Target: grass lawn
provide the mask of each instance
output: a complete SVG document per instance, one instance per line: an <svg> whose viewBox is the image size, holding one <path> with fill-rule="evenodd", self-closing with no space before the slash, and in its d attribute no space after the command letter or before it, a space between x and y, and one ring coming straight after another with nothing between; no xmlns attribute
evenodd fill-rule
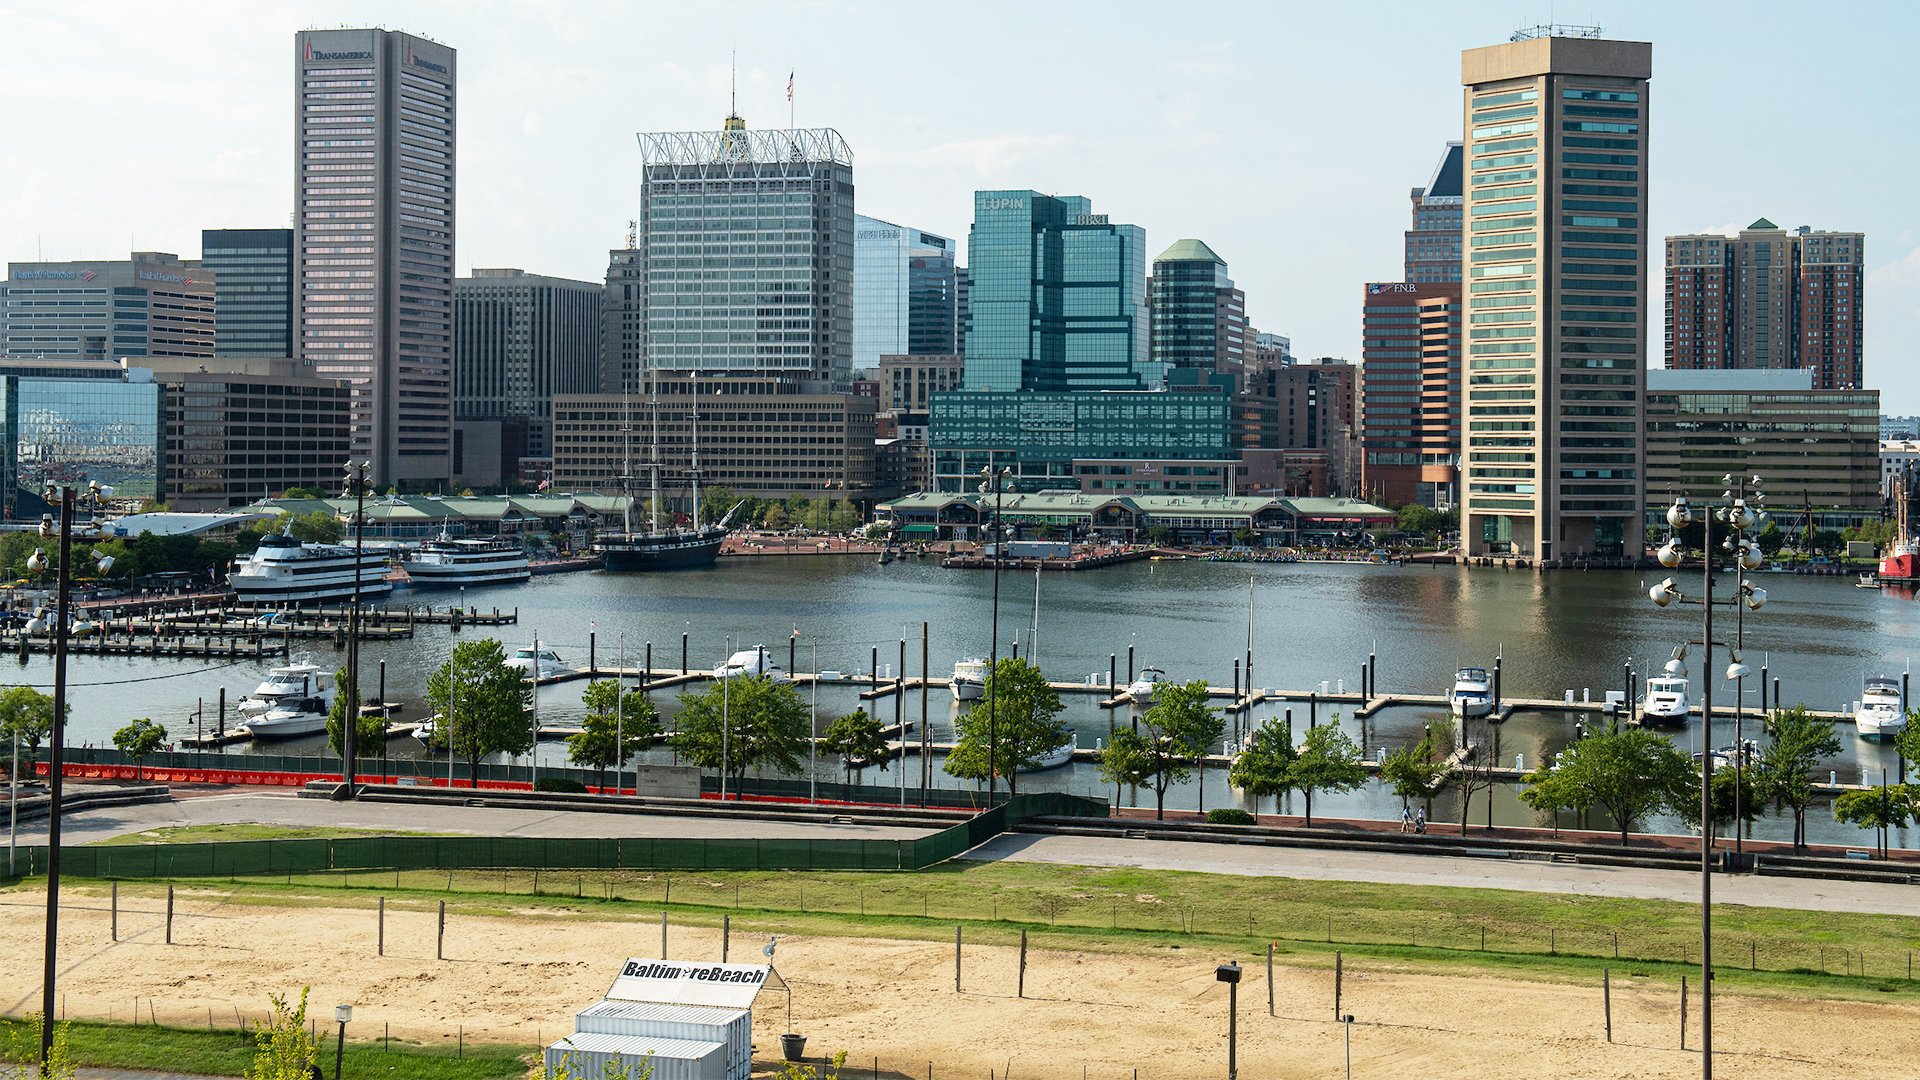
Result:
<svg viewBox="0 0 1920 1080"><path fill-rule="evenodd" d="M652 919L664 906L687 925L715 925L727 914L740 934L792 932L934 940L950 938L955 922L969 923L968 941L1016 942L1022 929L1050 947L1149 952L1201 944L1263 957L1269 943L1298 962L1331 962L1332 951L1393 958L1413 966L1498 968L1513 974L1588 979L1604 967L1676 980L1698 961L1698 906L1678 902L1480 889L1248 877L1147 869L1075 867L1046 864L956 862L912 873L717 871L364 871L205 883L244 904L373 906L378 895L424 909L450 898L449 912L499 916L539 906L556 917ZM1920 989L1907 975L1913 952L1920 951L1920 918L1727 905L1714 909L1718 978L1754 988L1777 987L1820 996L1847 997ZM162 882L122 882L122 894L165 893Z"/></svg>
<svg viewBox="0 0 1920 1080"><path fill-rule="evenodd" d="M230 823L168 827L132 833L93 842L93 846L122 846L193 843L220 841L252 841L276 839L319 839L379 836L432 836L449 834L319 826L309 827L247 823Z"/></svg>
<svg viewBox="0 0 1920 1080"><path fill-rule="evenodd" d="M68 1025L69 1047L76 1064L240 1077L252 1062L255 1048L253 1036L230 1028L213 1030L146 1025L137 1026L76 1021ZM461 1058L452 1050L430 1049L395 1041L388 1050L378 1042L357 1042L350 1038L345 1046L342 1079L381 1080L404 1077L414 1080L519 1080L527 1075L526 1056L535 1052L533 1047L496 1044L469 1044ZM0 1020L0 1042L16 1059L23 1051L29 1059L38 1051L38 1029L23 1020ZM334 1048L332 1038L320 1039L323 1070L331 1077ZM326 1035L328 1013L321 1017L321 1035Z"/></svg>

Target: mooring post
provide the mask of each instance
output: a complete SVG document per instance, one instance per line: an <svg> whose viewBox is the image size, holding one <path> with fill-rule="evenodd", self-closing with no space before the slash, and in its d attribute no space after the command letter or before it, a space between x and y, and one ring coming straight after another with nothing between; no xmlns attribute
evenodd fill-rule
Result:
<svg viewBox="0 0 1920 1080"><path fill-rule="evenodd" d="M1107 687L1110 692L1115 688L1115 678L1117 667L1117 654L1110 654L1109 661L1109 676L1107 682Z"/></svg>
<svg viewBox="0 0 1920 1080"><path fill-rule="evenodd" d="M1128 666L1127 670L1129 683L1133 682L1135 678L1135 646L1130 643L1127 650L1128 660Z"/></svg>
<svg viewBox="0 0 1920 1080"><path fill-rule="evenodd" d="M688 658L688 642L689 634L683 631L682 638L682 656L681 673L683 676L689 673Z"/></svg>
<svg viewBox="0 0 1920 1080"><path fill-rule="evenodd" d="M590 679L598 673L597 662L597 630L589 630L589 654L588 675Z"/></svg>

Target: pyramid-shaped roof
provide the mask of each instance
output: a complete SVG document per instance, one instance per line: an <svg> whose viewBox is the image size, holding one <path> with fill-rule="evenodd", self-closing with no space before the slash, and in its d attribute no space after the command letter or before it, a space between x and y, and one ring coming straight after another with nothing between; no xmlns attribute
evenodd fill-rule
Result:
<svg viewBox="0 0 1920 1080"><path fill-rule="evenodd" d="M1154 259L1154 262L1189 261L1208 262L1225 265L1225 261L1204 243L1196 239L1180 239Z"/></svg>
<svg viewBox="0 0 1920 1080"><path fill-rule="evenodd" d="M1748 227L1751 230L1773 230L1781 228L1767 218L1763 217L1758 219Z"/></svg>

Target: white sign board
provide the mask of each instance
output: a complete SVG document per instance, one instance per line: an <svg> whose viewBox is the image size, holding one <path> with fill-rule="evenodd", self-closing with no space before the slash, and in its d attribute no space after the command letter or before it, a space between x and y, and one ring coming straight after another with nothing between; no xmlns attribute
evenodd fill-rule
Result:
<svg viewBox="0 0 1920 1080"><path fill-rule="evenodd" d="M607 999L659 1003L667 1003L748 1009L760 990L767 985L783 987L783 982L770 964L700 963L628 959L606 995Z"/></svg>

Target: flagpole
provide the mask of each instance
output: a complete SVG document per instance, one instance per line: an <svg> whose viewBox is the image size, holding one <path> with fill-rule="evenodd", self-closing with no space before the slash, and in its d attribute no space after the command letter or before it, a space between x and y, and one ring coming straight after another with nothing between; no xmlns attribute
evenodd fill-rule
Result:
<svg viewBox="0 0 1920 1080"><path fill-rule="evenodd" d="M789 126L791 131L796 129L795 114L794 71L790 70L789 84L787 89L788 93L790 114L790 121Z"/></svg>

